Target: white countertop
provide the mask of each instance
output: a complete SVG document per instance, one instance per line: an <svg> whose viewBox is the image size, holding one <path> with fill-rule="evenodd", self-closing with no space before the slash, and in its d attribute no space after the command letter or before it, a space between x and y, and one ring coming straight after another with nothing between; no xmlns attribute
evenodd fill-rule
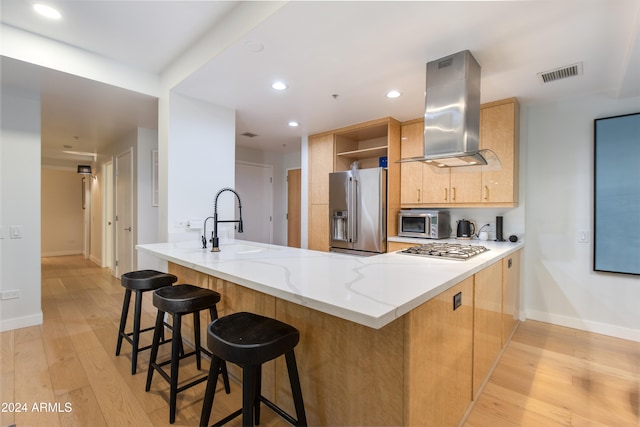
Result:
<svg viewBox="0 0 640 427"><path fill-rule="evenodd" d="M379 329L459 282L524 246L522 242L514 243L473 240L468 243L482 245L490 250L465 261L447 260L390 253L367 257L316 251L231 239L220 242L221 252L215 253L201 247L199 242L182 242L147 244L137 245L138 250L185 267L210 275L301 305L373 328ZM426 243L434 240L394 238L389 240Z"/></svg>

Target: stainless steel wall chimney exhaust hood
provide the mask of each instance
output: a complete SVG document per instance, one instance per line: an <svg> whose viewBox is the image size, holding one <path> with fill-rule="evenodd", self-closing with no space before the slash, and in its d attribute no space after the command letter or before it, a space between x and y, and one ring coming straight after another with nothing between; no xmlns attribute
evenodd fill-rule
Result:
<svg viewBox="0 0 640 427"><path fill-rule="evenodd" d="M402 159L401 162L422 161L438 167L453 167L483 165L489 164L485 156L490 157L492 165L499 161L492 151L479 149L480 93L480 66L469 51L465 50L428 63L426 67L426 85L424 141L424 156Z"/></svg>

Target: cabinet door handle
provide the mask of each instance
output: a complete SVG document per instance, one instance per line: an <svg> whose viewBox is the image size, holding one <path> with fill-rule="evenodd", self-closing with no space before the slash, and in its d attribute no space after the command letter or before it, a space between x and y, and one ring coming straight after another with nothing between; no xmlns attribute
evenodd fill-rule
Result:
<svg viewBox="0 0 640 427"><path fill-rule="evenodd" d="M421 200L421 190L419 189L417 189L417 201L420 202Z"/></svg>
<svg viewBox="0 0 640 427"><path fill-rule="evenodd" d="M456 187L452 187L452 201L455 201L456 199Z"/></svg>
<svg viewBox="0 0 640 427"><path fill-rule="evenodd" d="M488 200L489 193L489 189L488 186L485 185L484 188L484 200Z"/></svg>
<svg viewBox="0 0 640 427"><path fill-rule="evenodd" d="M444 201L447 201L448 199L448 189L446 188L444 188Z"/></svg>

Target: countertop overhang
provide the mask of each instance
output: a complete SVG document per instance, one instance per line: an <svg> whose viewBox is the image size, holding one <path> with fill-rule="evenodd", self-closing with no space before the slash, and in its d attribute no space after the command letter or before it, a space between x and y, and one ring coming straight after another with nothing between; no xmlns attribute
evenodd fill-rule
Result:
<svg viewBox="0 0 640 427"><path fill-rule="evenodd" d="M394 252L367 257L329 252L324 252L230 239L221 241L219 252L202 249L198 242L173 242L136 245L137 250L159 258L269 295L376 329L381 328L461 281L525 246L522 242L466 241L472 244L482 245L491 250L462 261L405 255ZM393 238L394 241L420 242L415 239ZM443 240L451 243L456 240Z"/></svg>

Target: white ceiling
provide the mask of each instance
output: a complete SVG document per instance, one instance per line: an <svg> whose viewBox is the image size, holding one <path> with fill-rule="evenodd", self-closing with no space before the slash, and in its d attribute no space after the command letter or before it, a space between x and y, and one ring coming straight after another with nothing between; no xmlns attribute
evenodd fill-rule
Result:
<svg viewBox="0 0 640 427"><path fill-rule="evenodd" d="M640 96L640 3L636 0L568 0L560 1L289 2L271 16L176 87L177 92L237 110L237 145L283 151L299 148L300 136L390 115L401 121L419 117L424 113L425 63L468 48L482 67L482 103L514 96L523 104L546 102L593 93L605 93L613 97ZM64 14L60 22L45 21L31 13L29 0L1 0L2 23L88 50L157 75L213 26L221 24L237 2L186 1L49 1ZM42 95L43 156L54 158L66 143L79 151L93 151L137 127L157 127L157 99L15 61L2 57L2 86L36 86ZM535 74L579 62L583 63L584 75L542 85ZM287 91L276 93L269 86L277 78L289 83ZM392 101L383 96L391 87L402 91L402 96ZM301 122L298 128L287 127L289 119ZM240 135L247 131L259 135L253 139ZM253 49L257 44L264 47L258 53Z"/></svg>

